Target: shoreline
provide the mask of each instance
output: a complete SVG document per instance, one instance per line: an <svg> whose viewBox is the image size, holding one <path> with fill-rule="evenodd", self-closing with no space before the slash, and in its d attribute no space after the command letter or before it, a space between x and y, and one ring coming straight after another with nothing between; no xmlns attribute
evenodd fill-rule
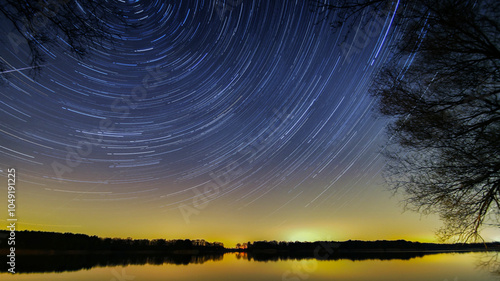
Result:
<svg viewBox="0 0 500 281"><path fill-rule="evenodd" d="M16 255L20 256L31 255L114 255L118 254L143 255L216 255L231 253L274 255L296 255L305 256L311 253L306 251L302 252L267 250L259 250L249 251L228 249L224 251L215 251L183 250L170 251L152 250L115 250L117 251L109 250L50 250L28 249L16 249ZM486 252L500 252L500 249L474 248L469 249L456 249L440 250L388 249L387 250L371 249L338 250L332 253L332 255L351 254L382 254L415 253L427 254L450 253ZM0 255L7 255L9 251L6 249L0 249Z"/></svg>

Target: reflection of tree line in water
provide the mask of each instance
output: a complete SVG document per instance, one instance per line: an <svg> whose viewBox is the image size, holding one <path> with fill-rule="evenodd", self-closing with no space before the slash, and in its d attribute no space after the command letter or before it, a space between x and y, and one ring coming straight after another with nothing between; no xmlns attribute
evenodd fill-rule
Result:
<svg viewBox="0 0 500 281"><path fill-rule="evenodd" d="M16 271L24 273L74 271L96 267L152 264L151 265L173 264L178 265L201 264L207 261L222 261L224 253L235 252L237 259L259 262L270 262L307 259L328 260L334 261L344 259L355 261L368 260L407 260L420 257L429 254L448 252L464 252L492 250L497 252L500 248L500 243L472 244L440 244L411 242L403 240L391 241L346 241L342 242L326 241L307 242L263 241L250 242L238 245L238 249L226 249L221 242L208 242L204 240L171 240L157 239L153 240L139 239L103 238L81 234L44 232L34 231L18 231L16 235ZM4 265L0 272L7 272L7 263L0 260ZM5 249L0 248L0 252Z"/></svg>
<svg viewBox="0 0 500 281"><path fill-rule="evenodd" d="M168 264L179 265L202 264L208 261L222 261L225 253L213 254L196 255L176 254L150 254L128 253L122 253L120 254L65 254L43 255L21 255L17 256L17 264L19 265L15 270L20 273L45 273L87 270L96 267L110 267L134 265L161 265ZM333 261L342 260L360 261L369 260L408 260L438 253L411 252L366 253L335 253L321 260ZM253 262L274 262L292 260L317 259L314 256L305 254L276 254L237 252L235 253L226 253L235 255L237 259ZM7 272L5 265L1 272Z"/></svg>
<svg viewBox="0 0 500 281"><path fill-rule="evenodd" d="M317 256L306 253L281 253L277 254L261 253L240 253L239 259L245 259L250 261L265 262L273 262L291 260L296 260L311 259L332 261L343 260L359 261L368 260L408 260L425 256L431 254L438 254L436 253L414 252L386 252L388 253L380 252L346 252L342 253L334 253L323 256Z"/></svg>
<svg viewBox="0 0 500 281"><path fill-rule="evenodd" d="M43 255L21 255L17 256L17 264L16 271L22 273L43 273L56 272L75 271L97 267L109 267L133 265L144 265L148 264L153 265L173 264L177 265L202 264L208 261L219 261L223 259L223 254L189 255L174 255L150 254L120 253L122 254L65 254ZM5 265L2 272L7 272Z"/></svg>

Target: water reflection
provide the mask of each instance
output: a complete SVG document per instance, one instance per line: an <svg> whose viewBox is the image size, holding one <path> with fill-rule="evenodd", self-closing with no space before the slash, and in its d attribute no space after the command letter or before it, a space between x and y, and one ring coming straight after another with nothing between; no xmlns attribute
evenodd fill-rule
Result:
<svg viewBox="0 0 500 281"><path fill-rule="evenodd" d="M245 253L242 258L245 258L250 261L257 261L262 262L292 260L312 259L321 260L332 260L330 261L343 260L359 261L368 260L408 260L428 255L437 254L437 252L344 252L342 253L333 253L323 257L315 257L308 254L277 254L255 253Z"/></svg>
<svg viewBox="0 0 500 281"><path fill-rule="evenodd" d="M66 254L44 255L23 255L17 256L16 262L18 266L16 269L20 273L40 273L76 271L84 269L90 269L96 267L111 267L133 265L155 265L172 264L177 265L202 264L208 261L222 261L224 257L224 253L214 254L194 255L150 254L124 254ZM318 260L329 260L333 261L342 260L358 261L369 260L408 260L438 253L406 252L392 252L382 253L339 253L331 255L324 259L315 259ZM238 252L236 253L228 253L225 255L233 255L235 259L259 262L276 262L280 261L314 259L311 255L289 254L277 254L255 253ZM2 272L6 272L7 268L3 267ZM488 264L486 260L483 265ZM489 260L489 264L493 262Z"/></svg>
<svg viewBox="0 0 500 281"><path fill-rule="evenodd" d="M499 252L496 252L490 255L487 255L479 259L477 263L478 268L485 271L490 272L491 274L496 276L500 278L500 259Z"/></svg>
<svg viewBox="0 0 500 281"><path fill-rule="evenodd" d="M137 265L152 265L173 264L177 265L202 264L208 261L221 261L223 258L223 254L197 255L174 255L152 254L128 254L97 254L93 255L85 254L74 254L68 255L64 254L46 255L21 255L17 257L16 262L17 265L16 270L20 273L39 273L60 272L75 271L97 267ZM6 268L1 272L7 272Z"/></svg>
<svg viewBox="0 0 500 281"><path fill-rule="evenodd" d="M398 254L386 254L377 257L369 256L350 258L335 258L331 260L294 257L288 259L282 256L256 256L245 253L231 253L212 255L150 255L145 254L123 255L102 255L94 256L86 255L20 256L16 268L20 274L0 273L0 280L25 281L43 281L66 280L78 281L97 280L124 280L159 281L171 280L184 281L228 281L232 280L249 281L259 280L266 281L329 281L333 280L340 281L420 281L424 280L449 281L457 280L492 281L500 281L499 275L493 274L499 268L494 265L500 256L492 252L470 252L468 253L444 253L428 254L416 253L408 260L409 256L402 257Z"/></svg>

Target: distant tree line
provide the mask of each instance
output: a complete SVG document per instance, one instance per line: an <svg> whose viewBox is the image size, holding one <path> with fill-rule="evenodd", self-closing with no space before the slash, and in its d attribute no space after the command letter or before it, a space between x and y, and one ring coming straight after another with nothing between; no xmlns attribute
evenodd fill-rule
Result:
<svg viewBox="0 0 500 281"><path fill-rule="evenodd" d="M326 241L307 242L265 241L247 242L247 252L252 253L289 253L315 255L320 258L336 253L355 252L414 251L426 252L429 251L456 251L481 250L496 250L500 249L500 243L473 243L465 244L461 243L447 244L424 243L401 240L391 241L384 240L372 241L365 241L350 240L342 242Z"/></svg>
<svg viewBox="0 0 500 281"><path fill-rule="evenodd" d="M16 233L16 249L67 251L72 250L105 251L157 251L172 252L186 250L193 250L201 252L220 252L224 250L224 245L220 242L209 242L202 239L195 240L183 239L172 240L158 239L151 240L143 239L101 238L97 236L90 236L83 234L30 231L20 231ZM0 233L4 232L8 231L0 231Z"/></svg>
<svg viewBox="0 0 500 281"><path fill-rule="evenodd" d="M341 242L335 241L318 241L314 242L262 241L249 242L238 245L237 249L226 249L222 242L209 242L202 239L191 240L187 239L177 239L173 240L157 239L105 238L83 234L48 232L34 231L17 231L16 236L16 250L30 250L77 251L154 251L168 253L173 253L185 251L191 251L195 253L222 253L235 251L253 253L287 253L304 254L311 256L316 255L320 257L335 253L350 252L368 252L419 251L423 252L430 251L457 251L480 250L500 250L500 242L484 243L466 243L443 244L414 242L402 240L386 241L388 240L368 241L350 240ZM0 235L9 232L0 229Z"/></svg>

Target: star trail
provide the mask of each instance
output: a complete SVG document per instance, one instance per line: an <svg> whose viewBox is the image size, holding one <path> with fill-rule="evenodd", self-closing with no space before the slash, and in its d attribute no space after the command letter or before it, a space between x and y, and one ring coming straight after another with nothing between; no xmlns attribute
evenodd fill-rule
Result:
<svg viewBox="0 0 500 281"><path fill-rule="evenodd" d="M380 171L384 164L380 152L385 140L384 121L374 112L375 102L368 92L372 77L390 54L388 47L396 40L397 32L392 24L398 1L382 16L373 18L375 26L369 33L354 29L344 40L347 29L332 30L329 17L310 9L309 1L202 1L120 1L116 2L124 12L124 20L134 25L126 27L115 22L106 23L117 35L113 43L104 42L81 61L63 48L67 44L62 38L57 43L62 48L45 48L47 60L36 78L31 77L26 47L15 48L7 41L2 42L1 59L5 65L0 104L1 134L0 157L4 177L8 166L17 167L20 193L26 191L24 207L20 202L19 213L26 216L20 224L29 229L64 229L69 231L126 235L132 231L125 226L131 218L145 229L131 233L140 237L158 236L170 230L173 235L205 237L219 233L203 231L209 225L227 231L246 222L248 228L261 224L261 232L275 236L279 229L314 228L355 231L344 220L348 213L359 215L362 207L388 204L400 216L397 204L380 186ZM237 232L236 239L246 234Z"/></svg>

